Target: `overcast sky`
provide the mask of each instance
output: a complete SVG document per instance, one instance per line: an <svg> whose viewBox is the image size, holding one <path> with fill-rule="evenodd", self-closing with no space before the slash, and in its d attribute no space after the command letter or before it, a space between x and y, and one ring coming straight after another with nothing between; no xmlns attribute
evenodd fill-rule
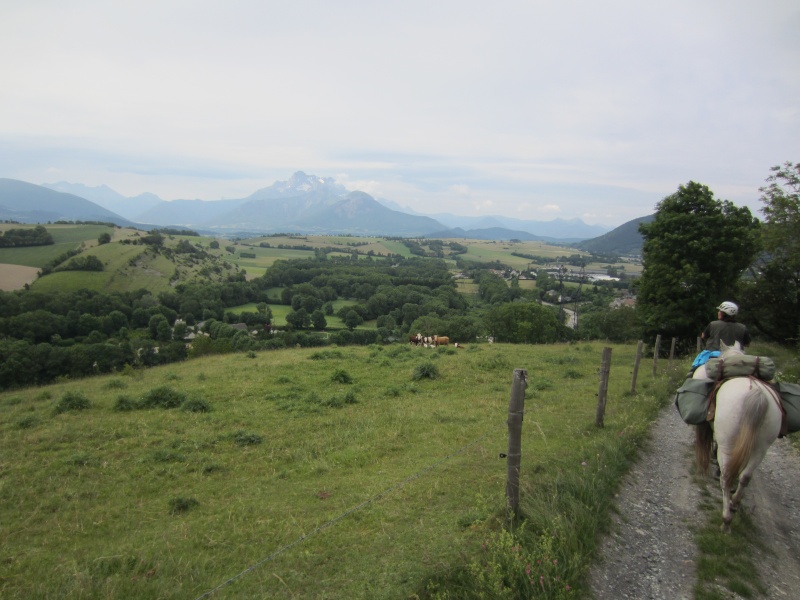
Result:
<svg viewBox="0 0 800 600"><path fill-rule="evenodd" d="M760 212L759 190L773 165L800 160L800 4L795 0L578 1L448 0L361 1L249 0L1 0L0 5L0 176L41 184L65 181L93 186L105 184L127 197L150 191L167 200L239 198L303 170L427 214L502 215L535 220L570 218L611 226L652 213L657 202L691 179L708 185L718 197Z"/></svg>

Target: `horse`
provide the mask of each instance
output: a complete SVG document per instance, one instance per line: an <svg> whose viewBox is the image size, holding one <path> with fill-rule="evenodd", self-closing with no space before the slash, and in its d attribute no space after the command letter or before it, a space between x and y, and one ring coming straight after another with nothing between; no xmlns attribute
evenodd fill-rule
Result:
<svg viewBox="0 0 800 600"><path fill-rule="evenodd" d="M734 512L738 509L745 489L749 483L755 470L762 461L768 449L780 434L782 415L778 394L764 382L753 377L741 376L725 380L718 388L716 396L716 408L713 424L709 422L696 426L695 452L697 464L701 473L707 473L713 445L717 445L717 455L723 499L722 515L724 532L729 532ZM721 359L745 353L739 344L729 347L721 343ZM694 378L705 377L705 364L693 373Z"/></svg>

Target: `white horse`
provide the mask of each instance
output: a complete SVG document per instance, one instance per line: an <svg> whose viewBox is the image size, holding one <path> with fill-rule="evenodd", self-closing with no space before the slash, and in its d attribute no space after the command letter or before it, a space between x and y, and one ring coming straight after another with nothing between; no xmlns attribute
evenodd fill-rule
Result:
<svg viewBox="0 0 800 600"><path fill-rule="evenodd" d="M707 472L712 450L712 441L717 447L717 458L721 474L720 480L723 496L723 531L729 532L733 514L738 508L744 492L755 470L762 461L768 449L780 433L782 416L777 393L762 381L752 377L735 377L725 381L718 389L716 397L716 410L713 423L706 422L696 427L696 458L700 472ZM744 353L738 344L728 348L723 342L721 359ZM705 364L696 370L693 378L705 377Z"/></svg>

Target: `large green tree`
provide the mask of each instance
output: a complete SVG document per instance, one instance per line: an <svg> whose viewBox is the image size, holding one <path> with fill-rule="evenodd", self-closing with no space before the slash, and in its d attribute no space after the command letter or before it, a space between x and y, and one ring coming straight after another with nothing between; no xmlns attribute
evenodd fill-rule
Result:
<svg viewBox="0 0 800 600"><path fill-rule="evenodd" d="M759 247L759 222L746 207L737 207L729 201L715 199L713 193L707 186L692 181L679 187L678 191L660 201L653 222L640 224L639 229L644 238L643 249L643 271L639 285L637 306L646 336L662 335L681 339L684 345L691 346L708 321L715 316L715 307L723 300L736 300L734 293L740 276L752 263Z"/></svg>
<svg viewBox="0 0 800 600"><path fill-rule="evenodd" d="M779 342L796 344L800 338L800 163L785 162L782 166L771 167L772 174L766 179L768 185L760 188L763 205L761 210L765 217L763 227L764 253L752 270L753 278L743 284L743 295L747 308L747 315L757 328Z"/></svg>

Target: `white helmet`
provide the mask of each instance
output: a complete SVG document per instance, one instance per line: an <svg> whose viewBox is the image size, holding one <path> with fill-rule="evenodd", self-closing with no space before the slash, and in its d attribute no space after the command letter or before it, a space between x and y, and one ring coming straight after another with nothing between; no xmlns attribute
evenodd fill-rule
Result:
<svg viewBox="0 0 800 600"><path fill-rule="evenodd" d="M738 306L734 303L729 301L725 301L720 304L717 310L722 312L732 317L738 313Z"/></svg>

